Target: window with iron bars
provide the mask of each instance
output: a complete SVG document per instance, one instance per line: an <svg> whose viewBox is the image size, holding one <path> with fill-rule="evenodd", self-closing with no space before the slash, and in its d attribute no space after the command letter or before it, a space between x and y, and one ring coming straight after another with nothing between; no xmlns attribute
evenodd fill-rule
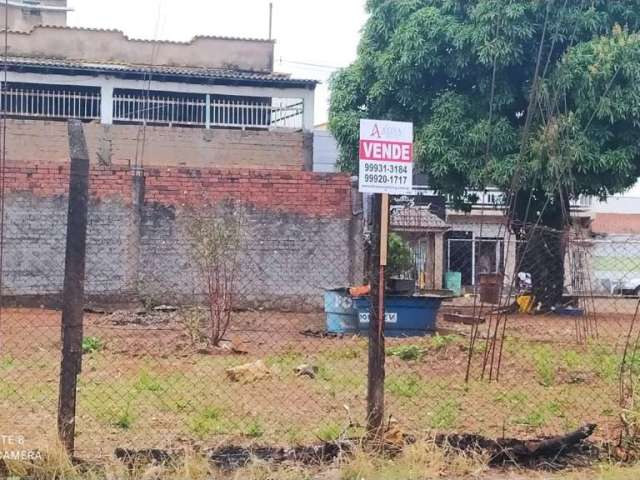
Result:
<svg viewBox="0 0 640 480"><path fill-rule="evenodd" d="M114 123L143 123L159 125L170 125L201 127L215 127L261 129L277 127L302 128L302 101L287 99L275 99L267 97L255 97L195 94L161 91L150 91L114 89Z"/></svg>
<svg viewBox="0 0 640 480"><path fill-rule="evenodd" d="M9 82L0 85L2 89L0 97L0 109L10 118L57 119L79 118L85 120L95 120L100 119L101 94L99 88L61 85L20 83Z"/></svg>

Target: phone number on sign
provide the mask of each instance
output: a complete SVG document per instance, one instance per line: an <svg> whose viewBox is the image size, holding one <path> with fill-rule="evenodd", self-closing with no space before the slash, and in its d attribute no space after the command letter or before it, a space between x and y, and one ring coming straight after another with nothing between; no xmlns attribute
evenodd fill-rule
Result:
<svg viewBox="0 0 640 480"><path fill-rule="evenodd" d="M408 177L400 175L390 175L368 174L364 174L364 182L367 184L379 184L400 185L404 185L408 184Z"/></svg>
<svg viewBox="0 0 640 480"><path fill-rule="evenodd" d="M394 165L375 163L366 163L364 166L365 172L393 174L408 174L408 167L405 165Z"/></svg>

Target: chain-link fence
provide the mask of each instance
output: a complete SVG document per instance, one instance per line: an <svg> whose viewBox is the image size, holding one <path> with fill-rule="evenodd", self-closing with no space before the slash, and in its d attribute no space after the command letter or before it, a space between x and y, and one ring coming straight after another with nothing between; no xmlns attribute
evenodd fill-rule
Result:
<svg viewBox="0 0 640 480"><path fill-rule="evenodd" d="M186 443L295 444L361 434L366 416L368 299L354 288L366 284L367 232L359 203L346 176L302 173L151 169L135 175L123 167L91 170L83 351L76 416L76 446L81 455L111 454L116 447L176 447ZM451 225L422 207L395 206L392 211L387 308L386 412L408 430L481 433L492 436L559 433L587 421L599 424L598 437L611 439L619 431L621 407L621 369L635 363L635 349L623 359L633 320L640 290L640 242L630 238L596 239L584 234L533 231L518 238L505 228L486 237ZM61 348L61 296L64 268L68 170L56 167L7 167L3 241L3 305L0 329L0 421L34 445L50 440L55 430ZM628 384L622 397L634 394Z"/></svg>

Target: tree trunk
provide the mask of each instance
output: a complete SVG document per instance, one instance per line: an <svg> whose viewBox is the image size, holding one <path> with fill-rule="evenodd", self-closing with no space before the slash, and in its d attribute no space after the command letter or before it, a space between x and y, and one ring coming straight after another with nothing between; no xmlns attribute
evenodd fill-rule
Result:
<svg viewBox="0 0 640 480"><path fill-rule="evenodd" d="M532 290L536 304L540 306L541 311L548 311L552 308L562 303L564 287L565 231L569 221L568 215L569 201L567 193L559 193L553 198L548 198L542 190L522 190L517 195L515 206L512 216L512 228L521 242L518 249L518 272L526 272L531 274L532 280Z"/></svg>

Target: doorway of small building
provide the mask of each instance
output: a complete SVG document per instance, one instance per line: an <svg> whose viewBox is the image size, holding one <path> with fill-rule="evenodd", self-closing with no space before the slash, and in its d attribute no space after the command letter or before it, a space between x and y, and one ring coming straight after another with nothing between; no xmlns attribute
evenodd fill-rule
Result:
<svg viewBox="0 0 640 480"><path fill-rule="evenodd" d="M447 232L446 246L447 272L460 272L462 287L474 287L479 284L479 275L484 274L504 273L504 238L476 237L473 232L465 231Z"/></svg>
<svg viewBox="0 0 640 480"><path fill-rule="evenodd" d="M447 232L447 239L445 243L447 248L446 259L447 257L447 272L460 272L461 276L461 286L468 286L473 284L473 233L462 231Z"/></svg>

